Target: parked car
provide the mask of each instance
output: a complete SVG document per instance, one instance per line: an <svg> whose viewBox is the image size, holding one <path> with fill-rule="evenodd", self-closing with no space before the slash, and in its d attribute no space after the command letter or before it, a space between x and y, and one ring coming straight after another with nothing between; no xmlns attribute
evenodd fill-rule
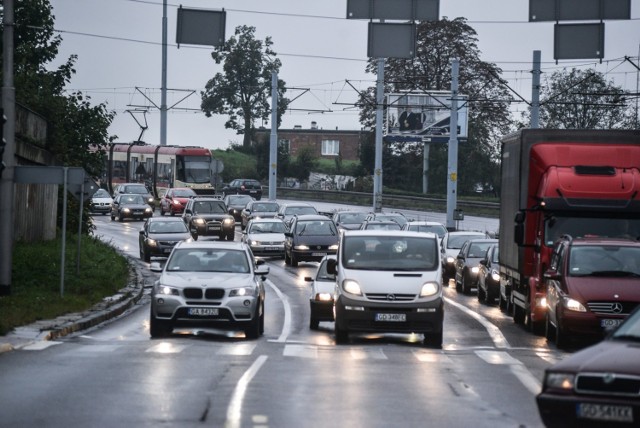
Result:
<svg viewBox="0 0 640 428"><path fill-rule="evenodd" d="M122 194L133 194L142 195L144 199L147 204L153 207L155 206L155 199L149 190L144 184L140 183L120 183L115 186L113 197L114 199L118 196Z"/></svg>
<svg viewBox="0 0 640 428"><path fill-rule="evenodd" d="M240 194L242 195L228 195L223 198L224 202L227 207L228 213L233 216L236 222L241 222L242 218L241 214L249 202L254 201L252 197L248 195Z"/></svg>
<svg viewBox="0 0 640 428"><path fill-rule="evenodd" d="M106 215L111 212L111 208L113 201L113 199L105 189L98 189L92 196L89 205L89 209L91 213L103 213L101 214Z"/></svg>
<svg viewBox="0 0 640 428"><path fill-rule="evenodd" d="M194 190L190 188L169 188L160 201L160 215L164 216L166 212L173 216L177 214L182 214L187 203L190 198L197 196Z"/></svg>
<svg viewBox="0 0 640 428"><path fill-rule="evenodd" d="M328 260L327 272L336 275L336 284L334 293L335 337L337 343L346 343L351 332L408 333L423 333L425 346L441 348L443 340L444 303L441 281L441 265L439 261L439 241L437 235L417 232L399 231L357 231L344 231L340 237L339 250L335 260Z"/></svg>
<svg viewBox="0 0 640 428"><path fill-rule="evenodd" d="M336 283L336 279L335 274L331 274L327 272L327 263L330 258L335 260L335 256L326 256L321 261L314 277L305 277L305 281L311 282L310 299L310 317L309 326L311 330L318 330L320 321L334 321L333 308L333 294Z"/></svg>
<svg viewBox="0 0 640 428"><path fill-rule="evenodd" d="M455 273L456 291L466 294L470 293L472 288L477 286L477 275L479 271L479 261L484 258L487 251L491 245L499 243L497 239L470 239L464 243L456 258L455 267Z"/></svg>
<svg viewBox="0 0 640 428"><path fill-rule="evenodd" d="M360 226L360 230L401 230L401 226L397 222L389 220L386 221L382 220L376 220L372 219L370 220L364 220Z"/></svg>
<svg viewBox="0 0 640 428"><path fill-rule="evenodd" d="M409 221L404 225L403 230L422 232L436 233L441 240L445 235L446 235L447 231L446 227L442 223L431 221Z"/></svg>
<svg viewBox="0 0 640 428"><path fill-rule="evenodd" d="M235 219L227 213L227 208L222 199L216 197L197 197L189 200L186 205L183 214L183 220L189 229L194 240L196 240L201 236L216 236L221 240L227 239L232 242L235 238Z"/></svg>
<svg viewBox="0 0 640 428"><path fill-rule="evenodd" d="M546 323L546 335L549 340L555 340L557 347L564 347L573 339L589 337L599 340L612 328L616 327L636 307L640 304L640 242L626 239L585 237L573 239L569 236L562 236L554 246L549 268L544 274L547 304Z"/></svg>
<svg viewBox="0 0 640 428"><path fill-rule="evenodd" d="M623 323L604 340L566 357L559 362L545 370L541 393L536 398L539 414L546 427L637 427L640 423L640 308L637 308Z"/></svg>
<svg viewBox="0 0 640 428"><path fill-rule="evenodd" d="M319 215L319 214L315 207L308 203L304 202L293 202L280 205L277 215L288 227L292 219L296 215L307 215L311 214L315 215Z"/></svg>
<svg viewBox="0 0 640 428"><path fill-rule="evenodd" d="M500 293L500 275L498 265L499 248L498 244L494 244L489 247L484 258L479 261L478 271L477 275L478 301L487 304L493 304L497 298L500 298L500 308L506 307L506 300L503 300Z"/></svg>
<svg viewBox="0 0 640 428"><path fill-rule="evenodd" d="M442 238L441 249L441 261L443 269L443 282L445 286L447 286L450 278L455 278L455 263L457 255L465 242L470 239L476 238L485 238L486 234L482 232L466 231L450 231Z"/></svg>
<svg viewBox="0 0 640 428"><path fill-rule="evenodd" d="M294 216L290 225L289 230L285 234L285 264L296 267L300 261L320 261L327 255L336 254L338 247L338 232L333 221L325 216L311 214Z"/></svg>
<svg viewBox="0 0 640 428"><path fill-rule="evenodd" d="M280 205L274 201L261 201L251 200L241 212L241 229L244 230L250 220L262 218L273 218L277 217L277 213Z"/></svg>
<svg viewBox="0 0 640 428"><path fill-rule="evenodd" d="M235 194L240 194L249 195L257 200L260 200L262 196L262 186L260 182L254 179L233 179L230 183L223 187L222 192L223 196Z"/></svg>
<svg viewBox="0 0 640 428"><path fill-rule="evenodd" d="M284 257L284 249L285 233L287 229L286 225L279 219L275 218L257 218L249 221L243 233L242 240L249 245L252 252L255 256Z"/></svg>
<svg viewBox="0 0 640 428"><path fill-rule="evenodd" d="M117 219L122 223L125 219L142 220L153 217L153 210L146 202L143 196L139 194L120 194L113 200L111 211L111 221Z"/></svg>
<svg viewBox="0 0 640 428"><path fill-rule="evenodd" d="M188 242L184 241L176 244L163 269L157 261L151 264L151 271L162 272L151 293L150 326L150 337L162 337L170 334L175 327L192 328L213 328L229 330L242 330L248 339L257 339L264 332L264 304L265 292L264 283L270 267L263 265L263 261L254 259L248 246L240 242L228 242L210 241Z"/></svg>
<svg viewBox="0 0 640 428"><path fill-rule="evenodd" d="M399 212L380 212L376 213L369 213L366 218L366 220L374 220L389 221L393 221L399 224L401 228L409 221L405 215Z"/></svg>
<svg viewBox="0 0 640 428"><path fill-rule="evenodd" d="M362 211L358 211L346 210L344 211L337 211L333 213L332 218L338 230L357 230L363 222L368 214L369 213Z"/></svg>
<svg viewBox="0 0 640 428"><path fill-rule="evenodd" d="M172 218L152 217L147 220L139 234L139 247L140 259L150 263L151 257L168 257L172 249L178 242L191 239L190 232L181 218Z"/></svg>

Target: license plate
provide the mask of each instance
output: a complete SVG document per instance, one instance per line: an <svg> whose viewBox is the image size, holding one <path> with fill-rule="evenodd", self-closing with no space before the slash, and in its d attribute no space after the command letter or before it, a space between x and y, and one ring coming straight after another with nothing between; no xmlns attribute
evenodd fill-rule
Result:
<svg viewBox="0 0 640 428"><path fill-rule="evenodd" d="M392 322L406 322L406 314L400 313L402 314L384 313L377 313L375 316L375 321Z"/></svg>
<svg viewBox="0 0 640 428"><path fill-rule="evenodd" d="M169 254L170 253L172 249L170 248L166 248L165 250L164 248L164 253L167 254Z"/></svg>
<svg viewBox="0 0 640 428"><path fill-rule="evenodd" d="M218 226L208 226L208 230L212 231L216 231L220 230L220 227Z"/></svg>
<svg viewBox="0 0 640 428"><path fill-rule="evenodd" d="M216 316L220 313L219 312L218 308L189 308L189 312L188 310L189 315L196 316Z"/></svg>
<svg viewBox="0 0 640 428"><path fill-rule="evenodd" d="M265 250L268 251L277 251L281 249L277 247L276 247L265 247Z"/></svg>
<svg viewBox="0 0 640 428"><path fill-rule="evenodd" d="M614 328L621 324L623 320L624 319L602 319L600 323L602 328L609 329Z"/></svg>
<svg viewBox="0 0 640 428"><path fill-rule="evenodd" d="M610 421L632 423L633 421L633 408L630 406L622 406L598 404L580 403L577 406L577 416L580 418L603 421Z"/></svg>
<svg viewBox="0 0 640 428"><path fill-rule="evenodd" d="M327 255L327 253L312 253L312 256L322 257Z"/></svg>
<svg viewBox="0 0 640 428"><path fill-rule="evenodd" d="M257 190L250 190L250 193L257 193Z"/></svg>

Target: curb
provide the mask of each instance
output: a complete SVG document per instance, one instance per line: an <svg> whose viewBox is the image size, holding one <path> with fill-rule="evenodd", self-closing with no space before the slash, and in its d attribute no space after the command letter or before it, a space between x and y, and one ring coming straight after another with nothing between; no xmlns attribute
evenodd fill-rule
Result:
<svg viewBox="0 0 640 428"><path fill-rule="evenodd" d="M22 334L15 331L5 336L0 336L0 354L25 347L39 341L50 341L83 330L96 326L108 320L115 318L134 306L143 297L146 280L139 270L137 264L138 260L128 256L130 266L129 283L115 295L105 298L91 308L83 312L67 314L51 320L39 321L15 330L23 330Z"/></svg>

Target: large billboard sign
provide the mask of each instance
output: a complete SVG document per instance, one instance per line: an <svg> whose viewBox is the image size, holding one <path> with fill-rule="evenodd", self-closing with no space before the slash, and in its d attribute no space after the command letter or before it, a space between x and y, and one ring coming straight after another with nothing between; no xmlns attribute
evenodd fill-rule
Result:
<svg viewBox="0 0 640 428"><path fill-rule="evenodd" d="M413 141L436 142L448 142L450 137L451 92L435 91L421 94L400 94L396 93L387 95L387 117L385 129L385 141ZM466 140L468 135L468 108L467 97L463 95L458 95L457 136L459 140Z"/></svg>

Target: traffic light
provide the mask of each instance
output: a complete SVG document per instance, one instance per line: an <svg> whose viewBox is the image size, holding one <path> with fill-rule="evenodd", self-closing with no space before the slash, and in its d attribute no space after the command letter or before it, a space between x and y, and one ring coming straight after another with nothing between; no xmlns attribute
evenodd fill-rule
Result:
<svg viewBox="0 0 640 428"><path fill-rule="evenodd" d="M4 137L4 124L6 123L7 119L4 114L4 110L0 108L0 138L1 136L0 143L0 178L6 166L5 162L3 161L3 157L6 145L6 141Z"/></svg>

